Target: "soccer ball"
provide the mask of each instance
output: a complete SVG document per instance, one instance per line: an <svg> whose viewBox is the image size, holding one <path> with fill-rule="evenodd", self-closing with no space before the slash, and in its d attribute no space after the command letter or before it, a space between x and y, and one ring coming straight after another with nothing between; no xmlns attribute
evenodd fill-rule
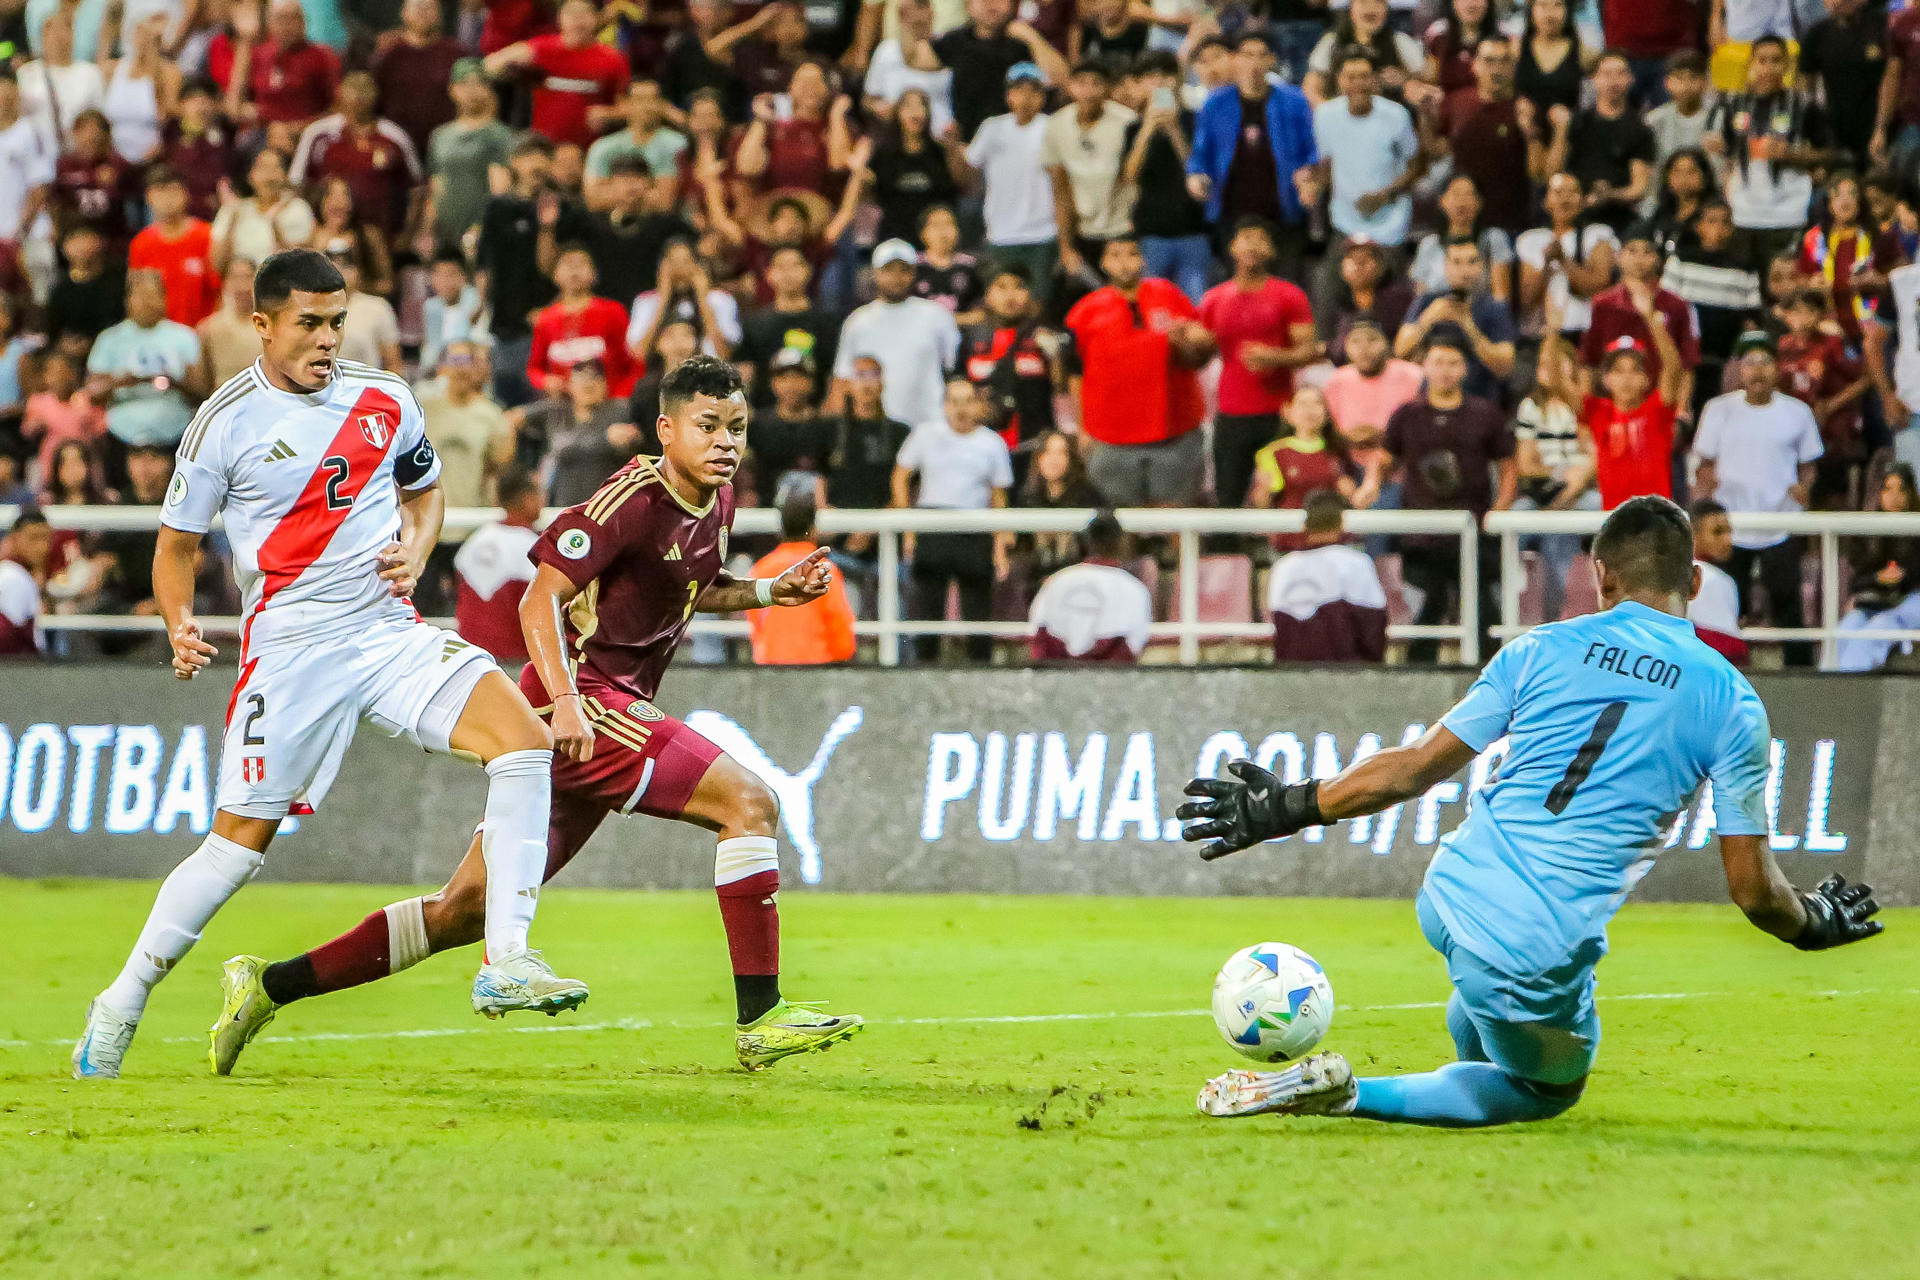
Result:
<svg viewBox="0 0 1920 1280"><path fill-rule="evenodd" d="M1321 965L1303 950L1282 943L1264 942L1235 953L1223 965L1213 984L1212 1009L1220 1034L1238 1053L1262 1062L1277 1062L1299 1058L1314 1048L1328 1031L1334 1010L1332 987Z"/></svg>

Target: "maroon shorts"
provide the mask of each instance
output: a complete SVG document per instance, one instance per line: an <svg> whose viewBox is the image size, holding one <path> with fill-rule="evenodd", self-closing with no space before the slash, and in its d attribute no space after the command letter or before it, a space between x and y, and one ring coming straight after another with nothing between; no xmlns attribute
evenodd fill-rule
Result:
<svg viewBox="0 0 1920 1280"><path fill-rule="evenodd" d="M546 876L550 880L577 854L608 814L640 813L668 819L681 818L701 779L722 752L719 747L638 696L589 682L581 686L583 709L595 731L593 755L584 764L555 754ZM543 717L550 718L549 699L531 663L521 675L521 690Z"/></svg>

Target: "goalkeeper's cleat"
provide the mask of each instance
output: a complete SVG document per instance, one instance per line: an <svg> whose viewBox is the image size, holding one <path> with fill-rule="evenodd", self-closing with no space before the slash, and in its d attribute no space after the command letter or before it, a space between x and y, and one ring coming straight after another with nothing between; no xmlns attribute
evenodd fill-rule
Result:
<svg viewBox="0 0 1920 1280"><path fill-rule="evenodd" d="M522 949L481 967L474 981L471 997L473 1010L493 1020L511 1012L530 1011L544 1012L551 1016L576 1008L585 1002L590 994L587 986L580 981L556 976L539 951Z"/></svg>
<svg viewBox="0 0 1920 1280"><path fill-rule="evenodd" d="M122 1060L137 1028L137 1020L125 1019L96 999L88 1005L84 1031L71 1053L72 1074L75 1079L119 1079Z"/></svg>
<svg viewBox="0 0 1920 1280"><path fill-rule="evenodd" d="M229 1076L240 1053L251 1040L274 1019L278 1007L265 992L262 977L268 962L258 956L240 955L225 961L222 972L223 1008L209 1032L209 1059L213 1074Z"/></svg>
<svg viewBox="0 0 1920 1280"><path fill-rule="evenodd" d="M828 1015L816 1004L782 1000L752 1022L737 1027L736 1050L739 1063L749 1070L758 1070L788 1056L824 1050L860 1032L864 1025L864 1019L855 1014Z"/></svg>
<svg viewBox="0 0 1920 1280"><path fill-rule="evenodd" d="M1348 1062L1338 1053L1319 1053L1277 1072L1234 1070L1206 1082L1197 1098L1197 1109L1204 1114L1221 1118L1271 1113L1298 1115L1333 1115L1350 1111L1358 1091Z"/></svg>

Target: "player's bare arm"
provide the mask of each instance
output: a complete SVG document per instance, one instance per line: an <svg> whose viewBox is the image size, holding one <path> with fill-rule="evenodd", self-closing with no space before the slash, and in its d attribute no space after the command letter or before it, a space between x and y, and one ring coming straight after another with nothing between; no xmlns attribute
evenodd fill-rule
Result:
<svg viewBox="0 0 1920 1280"><path fill-rule="evenodd" d="M413 595L428 558L436 545L443 525L445 509L445 493L437 482L417 490L401 490L399 501L402 527L399 540L388 544L378 553L379 575L395 598L408 599Z"/></svg>
<svg viewBox="0 0 1920 1280"><path fill-rule="evenodd" d="M1756 927L1803 950L1820 950L1871 937L1882 931L1882 923L1871 918L1878 908L1869 888L1832 875L1810 892L1797 891L1778 865L1764 837L1753 835L1723 835L1719 841L1730 897Z"/></svg>
<svg viewBox="0 0 1920 1280"><path fill-rule="evenodd" d="M717 579L701 594L695 611L714 613L728 613L770 606L795 607L813 602L826 594L832 582L833 569L827 548L818 548L776 577L769 579L736 579L723 570Z"/></svg>
<svg viewBox="0 0 1920 1280"><path fill-rule="evenodd" d="M565 610L581 589L551 565L541 564L523 596L519 608L520 623L532 665L553 702L552 730L555 750L566 758L583 764L593 757L593 728L588 724L567 658L563 619Z"/></svg>
<svg viewBox="0 0 1920 1280"><path fill-rule="evenodd" d="M1185 794L1198 798L1179 807L1175 816L1186 823L1183 840L1210 842L1200 851L1202 859L1211 860L1311 827L1376 812L1417 797L1470 764L1476 752L1444 726L1435 725L1414 743L1384 750L1352 764L1332 779L1286 784L1269 771L1243 759L1228 765L1232 778L1194 778L1185 786Z"/></svg>
<svg viewBox="0 0 1920 1280"><path fill-rule="evenodd" d="M176 679L190 680L209 664L219 651L203 638L200 626L193 615L195 571L203 535L181 530L162 524L158 532L153 569L154 598L166 626L173 653L172 666Z"/></svg>

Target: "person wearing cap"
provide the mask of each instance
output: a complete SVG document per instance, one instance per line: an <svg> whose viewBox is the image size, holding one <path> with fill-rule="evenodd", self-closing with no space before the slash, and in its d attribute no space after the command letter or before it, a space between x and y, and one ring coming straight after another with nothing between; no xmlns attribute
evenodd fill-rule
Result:
<svg viewBox="0 0 1920 1280"><path fill-rule="evenodd" d="M1089 263L1098 259L1100 246L1110 237L1130 231L1130 190L1119 181L1129 127L1138 119L1135 112L1111 100L1111 70L1103 60L1089 58L1074 66L1069 84L1072 103L1051 114L1044 129L1041 157L1052 190L1059 268L1071 280L1090 282Z"/></svg>
<svg viewBox="0 0 1920 1280"><path fill-rule="evenodd" d="M912 296L919 253L905 241L895 239L878 244L872 257L877 298L852 312L842 326L836 355L831 402L836 408L845 402L856 359L871 355L882 366L885 388L885 408L888 416L913 424L938 421L942 417L947 372L955 366L961 336L953 314L936 302Z"/></svg>
<svg viewBox="0 0 1920 1280"><path fill-rule="evenodd" d="M1660 285L1663 264L1651 224L1641 223L1627 230L1618 256L1621 281L1595 295L1590 302L1590 319L1580 345L1580 361L1591 369L1599 366L1621 337L1630 338L1649 362L1649 375L1656 384L1663 383L1664 353L1651 332L1646 306L1649 301L1662 326L1671 336L1684 371L1676 396L1668 401L1682 415L1689 418L1693 397L1694 372L1700 362L1700 348L1692 308L1687 301Z"/></svg>
<svg viewBox="0 0 1920 1280"><path fill-rule="evenodd" d="M816 478L824 472L833 446L834 425L820 414L815 398L815 368L810 354L790 347L778 351L769 362L767 378L775 403L754 413L750 427L747 460L759 506L774 507L787 476L803 471Z"/></svg>
<svg viewBox="0 0 1920 1280"><path fill-rule="evenodd" d="M1348 237L1338 258L1338 284L1315 304L1315 317L1322 336L1327 341L1336 363L1341 359L1349 327L1364 320L1376 326L1391 343L1408 317L1416 293L1409 280L1395 271L1387 251L1366 236Z"/></svg>
<svg viewBox="0 0 1920 1280"><path fill-rule="evenodd" d="M987 254L996 263L1017 263L1025 268L1036 296L1044 305L1049 299L1058 256L1051 184L1041 156L1049 118L1042 114L1046 101L1046 80L1039 67L1031 62L1020 62L1007 71L1004 98L1008 112L983 121L964 154L969 166L981 176Z"/></svg>
<svg viewBox="0 0 1920 1280"><path fill-rule="evenodd" d="M425 150L435 239L441 247L460 246L468 231L479 225L491 193L490 174L495 167L507 167L514 145L514 132L499 119L499 104L480 58L462 58L453 65L448 92L456 112L453 119L433 130Z"/></svg>
<svg viewBox="0 0 1920 1280"><path fill-rule="evenodd" d="M1246 215L1262 216L1277 227L1280 270L1289 275L1304 255L1309 210L1320 197L1316 170L1320 157L1314 140L1312 107L1300 89L1272 77L1274 57L1267 37L1250 27L1239 36L1234 55L1235 84L1216 89L1203 105L1196 120L1187 169L1190 193L1206 203L1207 219L1216 226L1229 225Z"/></svg>
<svg viewBox="0 0 1920 1280"><path fill-rule="evenodd" d="M400 30L380 34L369 67L375 82L382 113L405 132L419 155L426 156L433 131L455 118L456 105L447 92L454 70L465 57L465 45L444 33L439 0L404 0L399 10Z"/></svg>
<svg viewBox="0 0 1920 1280"><path fill-rule="evenodd" d="M1480 242L1471 235L1451 238L1445 247L1446 292L1422 294L1412 302L1406 322L1395 336L1395 354L1407 358L1435 335L1446 334L1455 338L1471 356L1466 393L1498 402L1506 378L1512 373L1516 357L1515 334L1510 308L1485 291L1485 262Z"/></svg>
<svg viewBox="0 0 1920 1280"><path fill-rule="evenodd" d="M1634 497L1649 494L1672 498L1672 463L1678 416L1683 407L1688 380L1674 339L1650 292L1644 290L1630 294L1654 343L1650 349L1628 334L1617 337L1602 353L1596 369L1602 393L1583 398L1580 420L1591 442L1602 508L1611 510ZM1542 371L1550 376L1564 376L1565 362L1543 360ZM1558 332L1547 333L1542 350L1565 351ZM1549 386L1568 395L1572 388Z"/></svg>
<svg viewBox="0 0 1920 1280"><path fill-rule="evenodd" d="M970 141L999 104L1011 71L1023 63L1033 65L1045 82L1063 83L1069 76L1068 62L1027 21L1015 20L1013 0L967 0L967 22L936 37L918 35L908 53L908 64L919 71L934 72L947 68L952 71L951 92L954 116L962 137Z"/></svg>
<svg viewBox="0 0 1920 1280"><path fill-rule="evenodd" d="M1712 398L1706 405L1692 451L1698 464L1693 483L1695 495L1715 498L1732 513L1798 511L1809 505L1816 463L1825 451L1815 419L1806 403L1778 392L1777 344L1771 333L1757 329L1744 332L1733 347L1742 389ZM1764 588L1771 626L1795 628L1804 624L1800 587L1801 541L1775 530L1737 531L1728 569L1741 589L1748 613L1759 614L1756 587ZM1804 641L1783 646L1788 665L1811 666L1814 648Z"/></svg>
<svg viewBox="0 0 1920 1280"><path fill-rule="evenodd" d="M94 342L87 359L88 393L106 408L107 431L127 447L146 445L169 447L177 444L192 419L192 406L209 390L201 384L201 352L197 336L191 328L167 318L167 296L164 275L156 269L129 272L126 285L126 319L104 330Z"/></svg>
<svg viewBox="0 0 1920 1280"><path fill-rule="evenodd" d="M145 186L152 222L133 237L127 264L131 270L152 269L160 271L166 285L168 319L193 328L218 308L222 283L211 262L211 229L208 223L188 215L188 190L178 174L160 165L149 169Z"/></svg>

